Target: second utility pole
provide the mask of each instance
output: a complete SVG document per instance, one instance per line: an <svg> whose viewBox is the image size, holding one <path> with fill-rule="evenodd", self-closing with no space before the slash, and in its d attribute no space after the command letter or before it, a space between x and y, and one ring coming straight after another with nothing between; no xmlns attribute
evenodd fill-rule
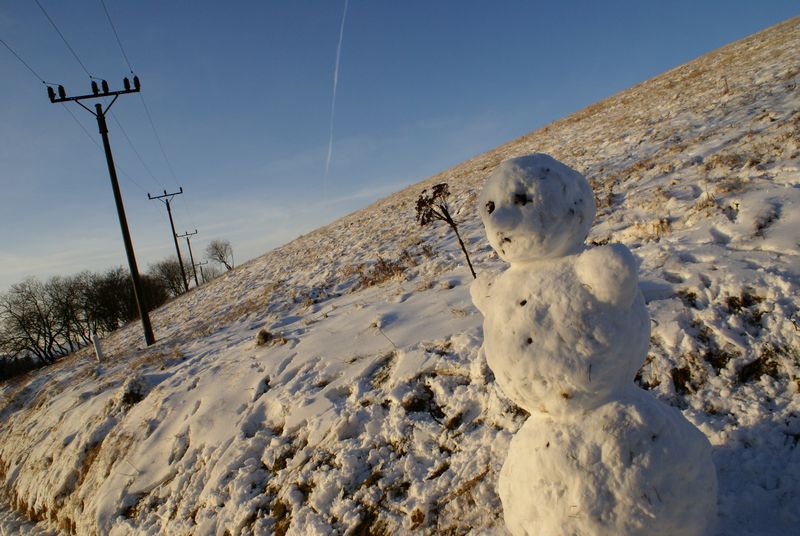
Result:
<svg viewBox="0 0 800 536"><path fill-rule="evenodd" d="M196 265L195 264L191 247L190 237L194 235L198 234L197 228L193 233L186 232L182 235L179 235L178 238L186 238L187 244L189 250L190 256L190 260L192 265L194 278L195 279L196 287L200 285L197 275Z"/></svg>
<svg viewBox="0 0 800 536"><path fill-rule="evenodd" d="M155 196L151 196L148 192L148 198L151 200L162 200L166 206L171 226L171 230L174 243L181 271L182 279L184 283L185 290L188 292L189 288L188 282L177 239L177 235L175 229L171 211L171 201L174 196L184 193L181 186L178 192L168 193L165 189L163 195Z"/></svg>
<svg viewBox="0 0 800 536"><path fill-rule="evenodd" d="M198 267L200 268L201 277L203 280L204 285L206 282L206 278L203 269L203 265L207 265L209 261L201 261L203 262L198 262L195 266L195 268Z"/></svg>

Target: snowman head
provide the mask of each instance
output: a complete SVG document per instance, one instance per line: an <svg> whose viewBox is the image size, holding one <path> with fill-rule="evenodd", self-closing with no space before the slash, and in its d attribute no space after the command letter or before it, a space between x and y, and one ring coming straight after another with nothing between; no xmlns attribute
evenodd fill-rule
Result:
<svg viewBox="0 0 800 536"><path fill-rule="evenodd" d="M578 252L588 233L595 215L595 202L592 190L585 178L578 172L545 154L537 153L503 161L487 180L480 196L479 207L489 242L502 259L508 262L529 261L563 256Z"/></svg>

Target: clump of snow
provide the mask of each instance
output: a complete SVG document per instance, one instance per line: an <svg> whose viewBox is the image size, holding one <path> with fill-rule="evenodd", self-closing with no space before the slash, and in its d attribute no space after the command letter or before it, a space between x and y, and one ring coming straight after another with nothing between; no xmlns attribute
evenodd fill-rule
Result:
<svg viewBox="0 0 800 536"><path fill-rule="evenodd" d="M484 346L488 362L505 394L533 415L513 438L498 484L507 527L514 535L571 533L601 535L672 534L704 535L716 521L717 481L708 440L683 417L634 385L634 376L646 358L650 333L649 316L638 283L635 259L623 244L601 246L577 253L592 223L582 218L594 213L594 199L585 177L545 155L535 154L503 162L493 173L480 200L482 218L490 240L500 256L512 262L509 268L497 277L486 276L474 281L471 291L475 303L484 315ZM564 225L531 225L553 219ZM525 201L530 191L536 191L535 202Z"/></svg>

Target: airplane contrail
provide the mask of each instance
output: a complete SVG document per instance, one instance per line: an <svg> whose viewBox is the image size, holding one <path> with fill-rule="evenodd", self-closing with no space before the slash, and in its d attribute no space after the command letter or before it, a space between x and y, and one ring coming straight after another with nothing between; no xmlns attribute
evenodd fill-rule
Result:
<svg viewBox="0 0 800 536"><path fill-rule="evenodd" d="M325 189L327 194L327 179L330 167L334 134L334 119L338 80L342 42L349 0L345 0L343 14L340 29L336 55L333 84L330 119L330 131L328 148L325 167Z"/></svg>

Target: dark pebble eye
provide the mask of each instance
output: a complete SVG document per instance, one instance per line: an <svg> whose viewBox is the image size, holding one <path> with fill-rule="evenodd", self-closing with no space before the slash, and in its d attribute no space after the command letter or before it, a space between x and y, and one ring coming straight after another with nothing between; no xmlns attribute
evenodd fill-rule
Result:
<svg viewBox="0 0 800 536"><path fill-rule="evenodd" d="M486 206L487 211L490 215L495 209L495 205L493 201L488 201L485 206Z"/></svg>

